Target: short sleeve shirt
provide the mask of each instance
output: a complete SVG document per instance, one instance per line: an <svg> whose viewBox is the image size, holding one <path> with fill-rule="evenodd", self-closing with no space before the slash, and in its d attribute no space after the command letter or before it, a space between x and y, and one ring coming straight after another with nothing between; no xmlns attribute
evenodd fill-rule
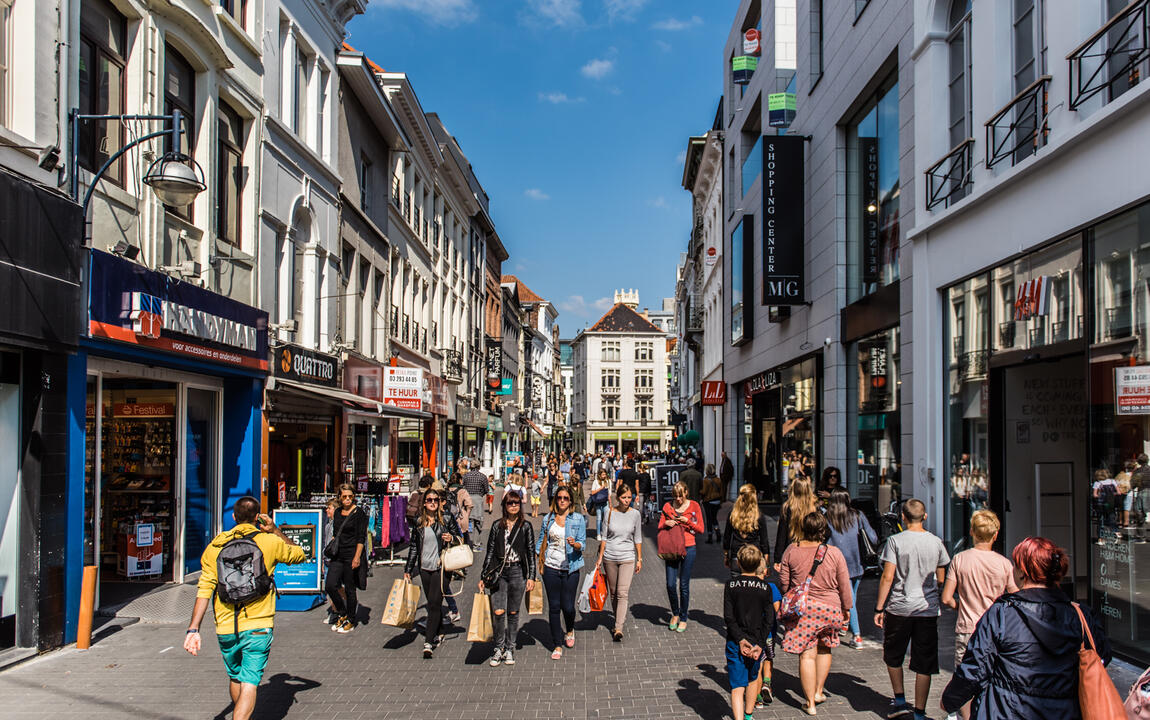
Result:
<svg viewBox="0 0 1150 720"><path fill-rule="evenodd" d="M941 540L930 532L904 531L888 538L880 556L882 563L890 562L895 565L895 577L884 608L887 613L905 617L927 617L940 615L939 592L936 571L950 562L949 554Z"/></svg>
<svg viewBox="0 0 1150 720"><path fill-rule="evenodd" d="M973 633L979 619L996 599L1005 593L1016 591L1013 575L1013 566L1010 560L997 552L973 548L956 554L949 570L955 579L958 598L957 618L955 632L960 633Z"/></svg>

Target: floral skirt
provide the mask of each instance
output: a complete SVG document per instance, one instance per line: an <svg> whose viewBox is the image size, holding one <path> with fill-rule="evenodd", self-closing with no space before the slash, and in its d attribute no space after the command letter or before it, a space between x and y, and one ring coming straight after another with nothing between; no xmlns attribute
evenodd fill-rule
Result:
<svg viewBox="0 0 1150 720"><path fill-rule="evenodd" d="M839 635L844 619L841 608L807 600L805 612L799 620L786 623L786 633L782 642L782 647L785 652L792 654L799 654L818 645L827 648L834 648L840 644Z"/></svg>

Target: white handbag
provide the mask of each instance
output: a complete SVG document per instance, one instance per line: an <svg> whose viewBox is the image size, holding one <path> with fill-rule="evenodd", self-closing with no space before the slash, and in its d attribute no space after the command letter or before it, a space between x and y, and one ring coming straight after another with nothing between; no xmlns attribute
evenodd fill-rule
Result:
<svg viewBox="0 0 1150 720"><path fill-rule="evenodd" d="M443 552L441 560L441 567L444 572L455 572L470 567L474 562L474 556L470 547L465 544L460 544L448 548Z"/></svg>

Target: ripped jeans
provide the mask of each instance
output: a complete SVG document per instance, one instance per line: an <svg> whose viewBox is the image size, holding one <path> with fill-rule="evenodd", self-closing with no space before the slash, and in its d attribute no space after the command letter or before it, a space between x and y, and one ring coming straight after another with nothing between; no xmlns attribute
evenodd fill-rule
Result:
<svg viewBox="0 0 1150 720"><path fill-rule="evenodd" d="M519 626L519 612L523 604L526 584L522 567L517 563L509 563L491 591L493 639L497 650L516 650L516 638Z"/></svg>

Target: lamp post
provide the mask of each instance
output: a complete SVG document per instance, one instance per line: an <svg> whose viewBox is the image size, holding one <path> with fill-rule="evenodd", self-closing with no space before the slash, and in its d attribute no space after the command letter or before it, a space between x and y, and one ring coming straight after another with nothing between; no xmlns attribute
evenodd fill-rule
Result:
<svg viewBox="0 0 1150 720"><path fill-rule="evenodd" d="M144 135L124 145L109 157L92 177L81 204L83 223L83 244L88 246L88 207L97 184L110 167L128 150L146 141L168 135L171 139L171 149L153 162L144 175L143 179L163 205L176 207L188 204L206 188L203 171L199 164L181 151L183 114L178 109L167 115L105 115L81 114L76 108L69 112L71 131L71 144L69 155L70 196L79 202L79 144L80 124L85 121L115 120L121 122L133 120L170 122L171 127Z"/></svg>

